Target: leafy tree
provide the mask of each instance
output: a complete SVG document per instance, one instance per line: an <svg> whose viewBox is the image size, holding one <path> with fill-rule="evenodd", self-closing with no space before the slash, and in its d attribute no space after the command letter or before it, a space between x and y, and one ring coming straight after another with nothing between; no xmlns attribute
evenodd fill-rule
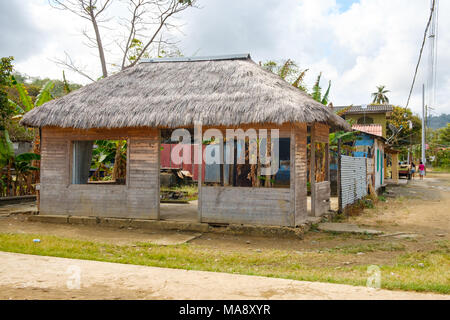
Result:
<svg viewBox="0 0 450 320"><path fill-rule="evenodd" d="M341 154L346 155L351 154L355 149L353 145L353 142L361 139L355 131L346 132L344 131L336 131L338 132L333 132L329 134L329 143L330 149L336 153L337 155L338 145L338 140L341 140Z"/></svg>
<svg viewBox="0 0 450 320"><path fill-rule="evenodd" d="M128 8L122 13L111 9L111 4L116 0L49 0L50 5L55 8L67 11L87 21L91 25L92 29L83 31L83 36L88 40L82 43L88 47L96 49L99 57L99 66L101 70L101 78L107 77L111 72L108 66L112 66L117 70L122 70L135 65L142 58L157 50L159 55L161 51L161 46L175 46L165 34L178 27L175 23L175 18L185 10L195 6L196 0L168 0L160 1L134 0L126 1ZM66 52L65 59L59 59L55 62L87 78L93 82L99 77L82 70ZM102 28L117 29L116 34L124 35L115 39L114 44L106 44L102 34ZM112 45L117 45L122 52L120 57L117 61L109 60L107 48Z"/></svg>
<svg viewBox="0 0 450 320"><path fill-rule="evenodd" d="M379 85L381 86L377 86L377 91L373 93L372 94L373 99L373 103L380 104L390 103L389 102L389 100L386 94L391 91L387 90L386 90L384 85Z"/></svg>
<svg viewBox="0 0 450 320"><path fill-rule="evenodd" d="M329 81L328 87L324 95L322 96L320 81L322 73L320 73L313 87L311 92L309 92L306 86L303 82L306 73L309 69L300 70L295 62L290 59L288 59L280 64L272 60L267 61L261 66L265 69L279 75L283 79L290 83L295 87L309 94L315 100L325 105L329 103L328 99L331 86L331 81Z"/></svg>
<svg viewBox="0 0 450 320"><path fill-rule="evenodd" d="M410 109L406 109L398 106L394 106L391 115L387 121L388 125L387 132L387 136L391 137L394 133L389 126L390 124L401 130L399 134L391 141L392 145L396 148L402 149L406 150L412 144L416 144L420 143L421 139L421 119L416 115L414 115ZM410 125L411 122L412 128Z"/></svg>
<svg viewBox="0 0 450 320"><path fill-rule="evenodd" d="M94 148L92 157L91 168L96 170L93 176L94 180L109 179L118 180L126 177L126 161L127 145L125 140L97 140L95 142L96 148ZM111 168L111 164L115 165Z"/></svg>
<svg viewBox="0 0 450 320"><path fill-rule="evenodd" d="M6 125L10 117L15 111L13 107L8 98L7 92L5 88L11 85L10 77L13 70L12 62L14 57L3 57L0 61L0 166L2 167L6 165L10 157L14 155L14 151L9 135L9 133L6 128Z"/></svg>
<svg viewBox="0 0 450 320"><path fill-rule="evenodd" d="M40 155L33 153L23 153L16 156L11 159L11 166L14 168L16 175L15 185L14 190L20 195L24 194L24 186L26 185L28 191L32 190L31 181L31 173L38 171L40 167L33 166L32 163L40 160Z"/></svg>
<svg viewBox="0 0 450 320"><path fill-rule="evenodd" d="M444 128L439 129L438 134L438 141L441 145L446 147L450 147L450 123L447 123L447 126Z"/></svg>

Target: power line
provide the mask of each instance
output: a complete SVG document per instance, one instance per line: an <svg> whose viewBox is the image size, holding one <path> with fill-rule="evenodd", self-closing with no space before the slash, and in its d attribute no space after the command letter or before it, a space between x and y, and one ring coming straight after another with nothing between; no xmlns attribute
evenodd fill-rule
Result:
<svg viewBox="0 0 450 320"><path fill-rule="evenodd" d="M416 79L417 74L421 59L428 31L429 28L433 17L433 13L435 8L435 0L433 0L432 7L431 5L430 15L426 26L422 43L419 55L418 61L416 66L412 83L407 101L405 108L406 109L409 105L410 100L414 86Z"/></svg>

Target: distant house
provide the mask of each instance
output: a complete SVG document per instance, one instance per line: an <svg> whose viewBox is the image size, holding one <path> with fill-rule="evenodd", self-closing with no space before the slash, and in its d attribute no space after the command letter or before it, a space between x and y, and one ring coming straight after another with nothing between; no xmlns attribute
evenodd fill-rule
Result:
<svg viewBox="0 0 450 320"><path fill-rule="evenodd" d="M384 178L386 177L386 168L385 145L386 139L378 135L373 134L360 130L358 135L359 139L355 141L355 146L354 157L363 157L367 158L367 182L372 184L376 190L385 184Z"/></svg>
<svg viewBox="0 0 450 320"><path fill-rule="evenodd" d="M354 124L354 129L362 131L372 133L370 134L380 135L380 128L381 130L381 136L386 139L386 134L387 120L390 116L393 110L393 106L387 104L385 105L370 105L348 106L338 106L334 107L334 112L345 111L341 116L347 120L353 120ZM361 126L364 126L364 130L361 130Z"/></svg>

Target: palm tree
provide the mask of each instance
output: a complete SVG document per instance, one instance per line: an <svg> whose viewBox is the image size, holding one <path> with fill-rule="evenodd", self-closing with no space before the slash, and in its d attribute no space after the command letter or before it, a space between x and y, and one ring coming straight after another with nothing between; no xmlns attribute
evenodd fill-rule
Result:
<svg viewBox="0 0 450 320"><path fill-rule="evenodd" d="M387 96L386 97L386 93L391 92L388 90L386 90L384 85L379 85L381 86L377 86L377 92L372 93L373 101L373 103L380 104L389 103L389 100Z"/></svg>

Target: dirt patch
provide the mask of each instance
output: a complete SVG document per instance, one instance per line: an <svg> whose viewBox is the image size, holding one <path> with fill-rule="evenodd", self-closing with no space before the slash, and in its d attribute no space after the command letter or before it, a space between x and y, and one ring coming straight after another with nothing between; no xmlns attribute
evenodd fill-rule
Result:
<svg viewBox="0 0 450 320"><path fill-rule="evenodd" d="M436 173L432 174L428 174L424 180L410 180L406 186L389 187L387 190L386 202L379 202L375 209L367 209L360 216L349 218L350 222L368 226L373 226L386 231L392 232L401 231L418 234L422 235L428 239L437 239L441 236L449 240L450 226L450 174L444 173Z"/></svg>
<svg viewBox="0 0 450 320"><path fill-rule="evenodd" d="M72 259L26 255L0 252L1 265L0 270L0 299L190 299L450 299L450 296L426 293L392 291L336 284L310 282L210 272L178 270Z"/></svg>
<svg viewBox="0 0 450 320"><path fill-rule="evenodd" d="M197 252L207 253L211 252L236 253L243 257L254 254L271 255L275 253L297 257L306 266L340 270L350 267L373 265L393 266L402 255L428 253L437 250L449 253L450 213L450 174L429 174L423 181L416 180L401 186L389 187L385 202L379 200L374 209L365 209L359 216L340 219L342 221L383 231L384 236L366 235L340 234L321 232L316 228L305 234L303 239L279 239L242 235L207 233L189 242L188 246ZM3 215L0 219L0 233L18 233L42 235L53 235L66 238L85 240L102 243L130 246L140 242L147 242L175 234L186 234L173 231L156 231L128 228L119 228L83 225L53 224L25 221L25 217L16 215L11 216ZM6 291L12 297L39 298L71 298L73 293L78 300L102 293L105 298L158 298L159 292L149 289L141 293L127 291L125 284L116 286L113 291L102 282L96 282L76 293L53 291L46 292L38 284L30 285L25 288L11 287L0 288L0 292ZM276 298L280 295L274 290L266 288L258 292L258 297ZM243 292L232 297L255 297ZM414 237L394 236L399 234L408 235L414 234Z"/></svg>
<svg viewBox="0 0 450 320"><path fill-rule="evenodd" d="M26 221L25 216L17 215L0 217L0 233L20 233L42 235L52 235L67 238L92 241L122 245L131 245L137 243L144 242L163 245L172 245L184 243L194 239L202 234L189 232L165 231L161 230L155 231L136 229L131 227L125 228L102 227L96 226L59 224L52 224Z"/></svg>

